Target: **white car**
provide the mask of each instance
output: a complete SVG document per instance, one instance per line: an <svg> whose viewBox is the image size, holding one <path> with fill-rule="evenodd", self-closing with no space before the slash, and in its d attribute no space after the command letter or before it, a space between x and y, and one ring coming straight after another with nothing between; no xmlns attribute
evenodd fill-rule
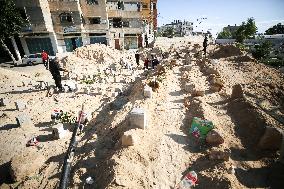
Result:
<svg viewBox="0 0 284 189"><path fill-rule="evenodd" d="M23 56L22 61L17 62L16 61L15 66L22 65L32 65L39 64L43 63L41 53L35 53L37 54L24 55L24 58ZM49 59L51 59L55 58L55 56L49 56Z"/></svg>

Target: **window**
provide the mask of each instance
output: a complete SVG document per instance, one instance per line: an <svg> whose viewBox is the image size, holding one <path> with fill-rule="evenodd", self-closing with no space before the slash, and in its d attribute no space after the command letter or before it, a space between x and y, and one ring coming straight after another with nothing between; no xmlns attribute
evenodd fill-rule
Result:
<svg viewBox="0 0 284 189"><path fill-rule="evenodd" d="M89 18L90 25L91 24L100 24L101 22L101 18L99 17L95 17L93 18Z"/></svg>
<svg viewBox="0 0 284 189"><path fill-rule="evenodd" d="M17 8L18 11L23 19L27 19L27 15L25 9L23 8Z"/></svg>
<svg viewBox="0 0 284 189"><path fill-rule="evenodd" d="M113 18L113 27L116 28L122 28L122 22L121 18Z"/></svg>
<svg viewBox="0 0 284 189"><path fill-rule="evenodd" d="M154 10L158 8L156 8L156 3L153 3L153 8Z"/></svg>
<svg viewBox="0 0 284 189"><path fill-rule="evenodd" d="M118 9L120 9L124 10L124 3L122 1L118 1Z"/></svg>
<svg viewBox="0 0 284 189"><path fill-rule="evenodd" d="M87 4L92 5L98 5L98 0L86 0L87 2Z"/></svg>
<svg viewBox="0 0 284 189"><path fill-rule="evenodd" d="M146 3L142 3L142 8L144 9L148 9L148 4Z"/></svg>
<svg viewBox="0 0 284 189"><path fill-rule="evenodd" d="M72 22L72 17L70 13L64 13L60 14L60 19L61 23L68 23Z"/></svg>

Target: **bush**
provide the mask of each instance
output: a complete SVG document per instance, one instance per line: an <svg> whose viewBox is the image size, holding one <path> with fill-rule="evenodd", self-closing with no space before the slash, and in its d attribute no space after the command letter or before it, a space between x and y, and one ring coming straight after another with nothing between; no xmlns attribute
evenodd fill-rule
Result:
<svg viewBox="0 0 284 189"><path fill-rule="evenodd" d="M262 62L267 65L275 67L279 68L277 67L283 67L284 65L284 60L283 59L273 58L267 58L269 59L264 59Z"/></svg>
<svg viewBox="0 0 284 189"><path fill-rule="evenodd" d="M272 45L271 44L269 41L265 41L260 44L255 45L254 48L255 48L252 52L253 57L259 60L263 59L268 57L270 53Z"/></svg>

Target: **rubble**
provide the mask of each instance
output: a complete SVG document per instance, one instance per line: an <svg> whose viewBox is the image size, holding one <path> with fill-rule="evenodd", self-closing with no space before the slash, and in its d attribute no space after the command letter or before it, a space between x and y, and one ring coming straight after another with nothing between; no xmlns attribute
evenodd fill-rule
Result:
<svg viewBox="0 0 284 189"><path fill-rule="evenodd" d="M4 98L0 98L0 107L3 106L8 106L10 102L8 99Z"/></svg>
<svg viewBox="0 0 284 189"><path fill-rule="evenodd" d="M58 124L52 127L52 134L55 139L62 139L66 137L68 133L68 131L64 129L63 125L62 123L58 123Z"/></svg>
<svg viewBox="0 0 284 189"><path fill-rule="evenodd" d="M136 129L131 129L133 130L130 130L126 132L124 132L123 136L121 138L122 146L133 146L138 143L139 139L138 135L137 137Z"/></svg>
<svg viewBox="0 0 284 189"><path fill-rule="evenodd" d="M21 111L27 108L27 103L20 101L16 101L15 104L17 110L20 111Z"/></svg>
<svg viewBox="0 0 284 189"><path fill-rule="evenodd" d="M209 156L209 159L212 160L220 160L229 161L230 156L230 152L226 151L217 151L213 150L215 151L211 151L208 156Z"/></svg>

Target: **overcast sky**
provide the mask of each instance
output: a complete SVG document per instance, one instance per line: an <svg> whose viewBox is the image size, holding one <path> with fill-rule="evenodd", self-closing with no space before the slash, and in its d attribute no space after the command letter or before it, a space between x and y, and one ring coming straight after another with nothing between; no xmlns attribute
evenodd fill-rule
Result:
<svg viewBox="0 0 284 189"><path fill-rule="evenodd" d="M263 33L267 29L272 26L280 22L284 25L284 0L158 0L158 26L169 23L174 20L186 20L194 22L194 31L206 31L211 29L211 33L215 34L221 31L224 26L231 25L239 25L250 17L254 17L258 28L258 32ZM200 19L202 18L208 18L206 19Z"/></svg>

